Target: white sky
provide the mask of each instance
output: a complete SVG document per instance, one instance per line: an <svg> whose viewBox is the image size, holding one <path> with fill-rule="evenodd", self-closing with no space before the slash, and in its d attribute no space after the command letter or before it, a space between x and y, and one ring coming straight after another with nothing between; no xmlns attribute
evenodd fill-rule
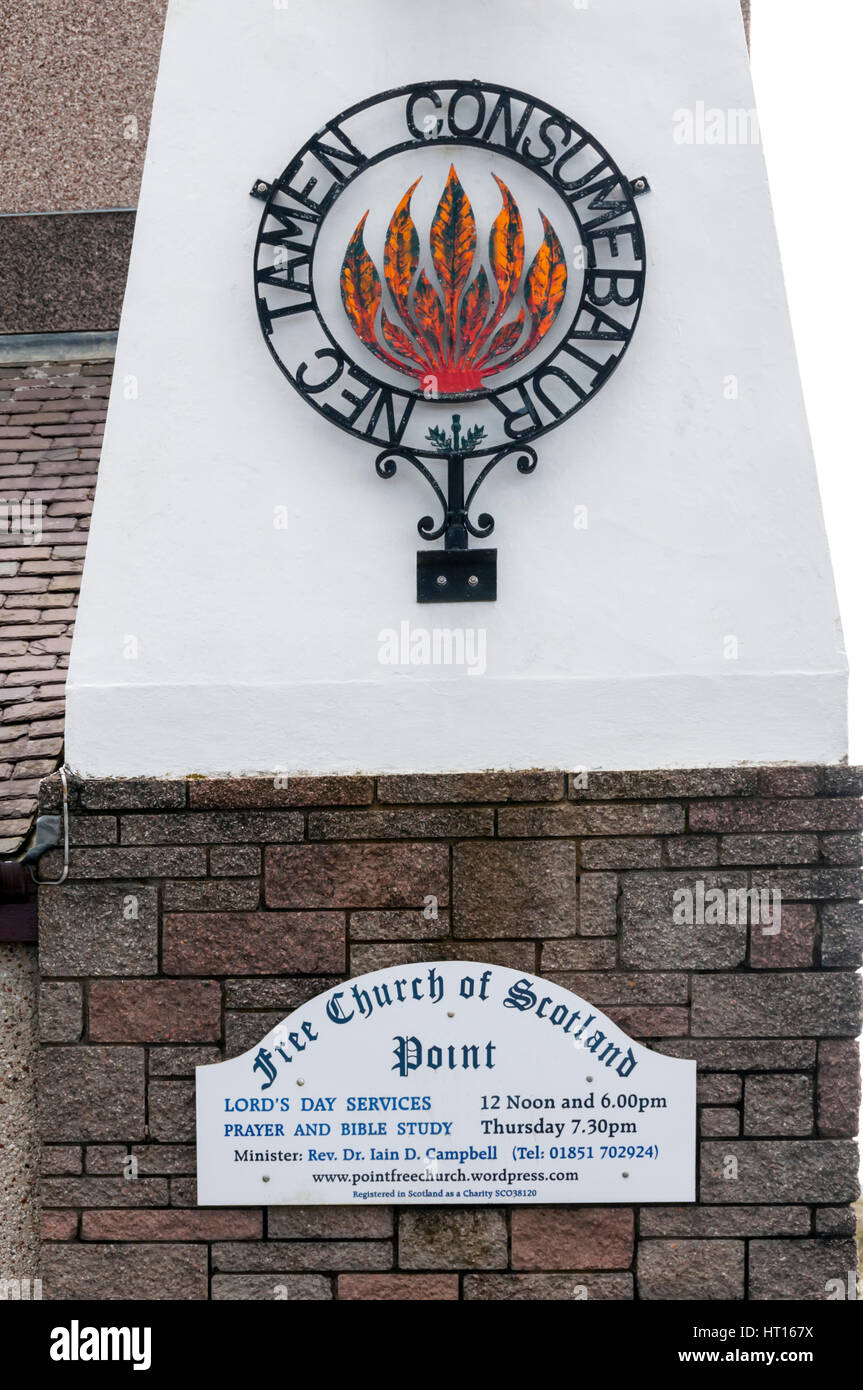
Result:
<svg viewBox="0 0 863 1390"><path fill-rule="evenodd" d="M863 571L861 438L863 305L862 224L853 225L863 209L860 187L863 178L860 59L863 52L863 5L854 0L753 0L752 58L762 138L767 161L782 254L851 671L850 762L863 763Z"/></svg>
<svg viewBox="0 0 863 1390"><path fill-rule="evenodd" d="M863 46L863 4L852 0L753 0L752 53L756 94L792 316L850 664L850 761L863 763L863 576L861 443L863 291L858 232L852 221L863 208L859 185L862 174L859 62Z"/></svg>

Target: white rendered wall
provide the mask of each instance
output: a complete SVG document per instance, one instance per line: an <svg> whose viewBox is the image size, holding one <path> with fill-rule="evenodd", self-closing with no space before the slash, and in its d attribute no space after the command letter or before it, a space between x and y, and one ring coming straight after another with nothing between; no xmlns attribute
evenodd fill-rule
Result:
<svg viewBox="0 0 863 1390"><path fill-rule="evenodd" d="M464 770L517 767L686 767L747 762L840 760L845 754L846 665L760 147L676 143L674 114L685 108L747 109L754 103L737 0L494 0L289 0L171 0L68 687L67 761L81 775ZM500 598L495 605L418 606L413 599L417 519L430 509L426 485L407 468L389 483L374 476L375 449L324 423L276 372L259 332L251 286L251 258L261 206L247 195L254 178L274 178L314 131L351 103L401 83L470 75L520 88L551 102L591 130L630 176L647 174L654 191L639 202L648 248L647 296L637 336L614 379L582 413L538 443L539 469L528 479L502 464L480 499L496 517ZM464 668L382 666L378 634L406 622L413 628L483 628L488 649L485 675L471 677ZM273 527L277 506L288 508L288 530ZM573 525L577 507L588 508L587 530ZM728 377L738 378L739 399L727 400Z"/></svg>

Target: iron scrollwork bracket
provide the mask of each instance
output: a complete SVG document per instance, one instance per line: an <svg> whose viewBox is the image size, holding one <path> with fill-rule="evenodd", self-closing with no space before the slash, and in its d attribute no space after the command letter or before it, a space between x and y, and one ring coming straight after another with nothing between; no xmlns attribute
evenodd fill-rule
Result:
<svg viewBox="0 0 863 1390"><path fill-rule="evenodd" d="M499 463L515 456L517 470L524 475L534 473L538 462L536 450L529 445L514 443L499 448L484 465L466 492L465 463L471 455L476 430L462 437L460 415L453 415L451 436L435 430L432 442L446 444L439 457L447 462L447 491L443 490L432 472L415 452L400 446L392 446L381 452L375 460L376 473L384 480L394 477L400 462L407 462L422 475L432 489L441 512L441 521L437 523L432 515L425 515L418 522L419 535L428 542L444 538L444 549L417 552L417 600L421 603L435 602L492 601L497 597L497 549L469 549L469 538L486 539L495 530L495 519L486 511L472 521L471 510L482 485Z"/></svg>

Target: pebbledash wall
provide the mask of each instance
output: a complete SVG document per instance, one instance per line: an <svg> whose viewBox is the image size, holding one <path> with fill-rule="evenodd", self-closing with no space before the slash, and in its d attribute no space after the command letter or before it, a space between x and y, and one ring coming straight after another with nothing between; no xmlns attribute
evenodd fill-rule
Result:
<svg viewBox="0 0 863 1390"><path fill-rule="evenodd" d="M861 917L860 839L863 772L840 765L671 772L541 773L293 779L80 780L72 786L72 850L69 883L40 891L43 1292L48 1299L828 1299L853 1289L859 1068ZM387 965L449 958L499 963L558 981L588 998L649 1047L698 1062L699 1194L696 1206L461 1208L198 1208L195 1194L194 1066L245 1051L298 1004L343 978ZM757 887L781 893L781 929L673 924L674 892ZM44 809L57 809L60 783L54 777L43 786ZM422 913L428 894L440 901L436 921Z"/></svg>

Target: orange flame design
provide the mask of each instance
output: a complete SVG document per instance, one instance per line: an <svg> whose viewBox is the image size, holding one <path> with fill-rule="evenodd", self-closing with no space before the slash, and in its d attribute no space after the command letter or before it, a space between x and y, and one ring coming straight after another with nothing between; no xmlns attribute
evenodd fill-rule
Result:
<svg viewBox="0 0 863 1390"><path fill-rule="evenodd" d="M365 214L356 228L345 253L340 280L344 308L358 337L376 356L398 371L421 378L435 376L440 394L459 394L482 388L484 378L510 368L532 351L551 328L563 304L567 285L567 265L560 242L548 219L540 212L545 237L525 276L525 241L521 214L509 188L494 174L503 202L489 235L488 261L497 295L493 305L490 280L482 264L472 280L478 236L473 210L453 165L430 230L431 262L440 285L440 292L419 265L421 247L409 206L419 178L406 192L391 218L384 247L384 275L399 323L393 322L384 309L382 281L364 243ZM524 305L512 320L503 322L523 282Z"/></svg>

